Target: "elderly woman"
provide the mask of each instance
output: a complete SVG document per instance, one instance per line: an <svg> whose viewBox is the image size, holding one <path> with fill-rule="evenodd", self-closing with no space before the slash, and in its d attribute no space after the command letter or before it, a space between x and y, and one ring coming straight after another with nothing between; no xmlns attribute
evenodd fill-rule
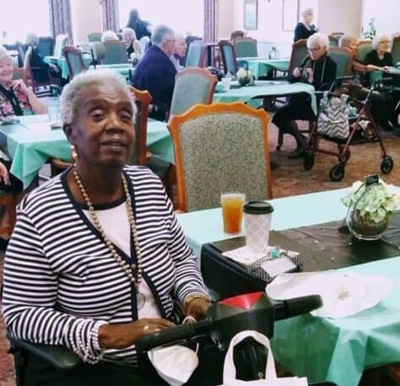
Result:
<svg viewBox="0 0 400 386"><path fill-rule="evenodd" d="M123 38L127 48L127 52L129 57L130 57L132 53L136 53L140 55L141 53L141 49L139 41L136 39L136 35L135 31L131 28L125 28L123 31Z"/></svg>
<svg viewBox="0 0 400 386"><path fill-rule="evenodd" d="M296 41L303 39L307 39L312 35L317 32L317 29L312 23L314 17L314 13L313 8L306 8L302 13L303 21L298 23L295 28L294 35L294 42L298 42Z"/></svg>
<svg viewBox="0 0 400 386"><path fill-rule="evenodd" d="M363 101L369 92L368 88L362 87L369 84L368 76L371 71L383 71L385 68L372 64L366 64L360 61L356 58L357 50L357 38L350 35L343 35L339 41L339 47L346 48L352 52L354 56L352 62L352 67L354 76L354 80L349 85L349 90L351 97ZM389 123L391 119L391 112L393 109L393 101L391 95L385 92L374 91L371 95L371 112L377 125L385 130L393 130Z"/></svg>
<svg viewBox="0 0 400 386"><path fill-rule="evenodd" d="M111 30L108 30L104 31L101 37L101 41L102 43L110 41L119 41L118 35L113 31Z"/></svg>
<svg viewBox="0 0 400 386"><path fill-rule="evenodd" d="M186 40L183 34L179 33L175 33L175 47L173 55L171 56L171 60L173 63L177 71L178 72L182 71L184 68L181 64L185 56L186 50Z"/></svg>
<svg viewBox="0 0 400 386"><path fill-rule="evenodd" d="M14 69L12 59L9 53L4 47L0 46L0 121L6 117L19 116L26 114L44 114L48 111L46 107L26 85L22 79L14 80L13 77ZM7 169L11 164L6 160L0 161L0 189L10 191L19 190L23 187L20 181L8 173Z"/></svg>
<svg viewBox="0 0 400 386"><path fill-rule="evenodd" d="M301 65L295 68L290 78L291 82L296 82L301 81L313 85L316 90L321 90L328 89L336 78L336 64L328 55L329 41L328 36L321 33L317 33L308 38L307 43L309 54L303 61ZM273 118L273 122L277 125L279 129L294 136L297 146L295 151L287 156L290 158L299 158L303 156L306 148L306 139L300 132L295 120L315 120L316 117L312 109L310 95L302 93L291 97L288 103L281 110L277 112Z"/></svg>
<svg viewBox="0 0 400 386"><path fill-rule="evenodd" d="M32 68L32 75L35 80L42 82L49 80L49 70L51 76L57 78L61 78L61 74L60 70L56 64L50 63L45 62L42 54L38 51L39 38L36 34L32 33L28 33L26 40L26 47L32 47L32 52L30 64Z"/></svg>
<svg viewBox="0 0 400 386"><path fill-rule="evenodd" d="M157 376L139 374L135 344L141 337L180 322L179 310L192 319L203 318L209 305L208 294L198 269L196 259L186 241L160 180L145 167L126 166L134 148L134 125L135 105L122 79L112 71L101 70L80 74L65 88L61 98L63 127L71 146L75 164L61 175L37 188L21 202L17 217L17 223L6 253L4 272L3 313L9 334L33 342L67 346L81 357L85 363L75 371L58 374L50 366L44 370L42 362L36 369L33 361L28 363L28 378L51 385L158 385Z"/></svg>
<svg viewBox="0 0 400 386"><path fill-rule="evenodd" d="M149 22L145 21L140 18L139 13L137 9L132 9L130 12L128 21L126 27L134 30L136 34L138 40L139 40L144 36L152 37L151 36L151 25Z"/></svg>

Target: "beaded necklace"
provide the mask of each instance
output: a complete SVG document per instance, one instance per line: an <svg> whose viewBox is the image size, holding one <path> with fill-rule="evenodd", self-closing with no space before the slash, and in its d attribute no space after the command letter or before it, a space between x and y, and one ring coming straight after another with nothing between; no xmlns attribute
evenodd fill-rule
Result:
<svg viewBox="0 0 400 386"><path fill-rule="evenodd" d="M132 210L131 199L126 178L123 174L121 175L125 197L125 202L130 226L133 237L137 259L137 264L129 264L122 259L115 249L114 246L105 233L105 232L95 211L94 207L76 170L74 170L73 173L75 180L88 207L90 216L96 228L99 232L104 242L108 248L113 258L124 272L131 283L135 286L137 297L137 306L140 310L145 304L146 300L145 295L139 292L139 285L141 284L143 268L142 269L141 253L139 246L136 226L133 212ZM136 271L136 278L133 272Z"/></svg>

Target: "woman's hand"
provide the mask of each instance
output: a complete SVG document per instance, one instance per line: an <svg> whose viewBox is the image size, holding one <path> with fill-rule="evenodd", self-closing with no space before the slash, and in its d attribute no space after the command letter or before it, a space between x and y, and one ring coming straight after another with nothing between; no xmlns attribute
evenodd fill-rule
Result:
<svg viewBox="0 0 400 386"><path fill-rule="evenodd" d="M381 69L385 72L389 72L390 71L390 67L389 66L385 66Z"/></svg>
<svg viewBox="0 0 400 386"><path fill-rule="evenodd" d="M18 79L20 80L15 80L11 82L11 89L15 91L19 91L21 92L27 96L31 93L31 91L23 81L22 79Z"/></svg>
<svg viewBox="0 0 400 386"><path fill-rule="evenodd" d="M306 69L307 79L309 83L313 83L313 72L312 68L308 68Z"/></svg>
<svg viewBox="0 0 400 386"><path fill-rule="evenodd" d="M100 347L107 348L124 349L134 344L142 337L164 329L166 329L174 326L175 325L166 319L156 318L151 319L149 318L144 318L137 321L125 324L105 324L100 327L98 336Z"/></svg>
<svg viewBox="0 0 400 386"><path fill-rule="evenodd" d="M295 68L294 68L293 72L293 76L296 77L300 77L301 75L301 70L297 67Z"/></svg>
<svg viewBox="0 0 400 386"><path fill-rule="evenodd" d="M3 163L0 162L0 181L3 181L5 185L10 185L10 182L9 175L8 171L6 167Z"/></svg>
<svg viewBox="0 0 400 386"><path fill-rule="evenodd" d="M201 298L194 298L188 302L185 308L185 313L186 315L194 317L196 320L200 320L205 318L207 311L210 306L210 302L208 300Z"/></svg>
<svg viewBox="0 0 400 386"><path fill-rule="evenodd" d="M49 66L54 72L59 73L60 70L59 70L58 66L52 63L49 63Z"/></svg>

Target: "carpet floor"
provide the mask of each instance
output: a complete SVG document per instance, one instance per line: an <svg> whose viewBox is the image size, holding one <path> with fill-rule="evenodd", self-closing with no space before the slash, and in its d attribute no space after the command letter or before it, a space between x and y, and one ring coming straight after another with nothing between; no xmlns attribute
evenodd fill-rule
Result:
<svg viewBox="0 0 400 386"><path fill-rule="evenodd" d="M273 194L275 198L341 188L349 186L355 181L361 180L368 174L380 173L381 153L380 147L375 142L351 147L351 157L347 164L343 180L339 182L331 182L329 176L329 170L338 161L334 157L321 154L316 155L314 167L309 171L304 171L302 164L302 159L291 160L287 158L288 153L294 149L294 140L289 136L285 136L284 144L280 152L275 151L277 140L277 130L271 123L269 136L271 147L271 159L274 166L272 171L273 187ZM0 315L0 386L15 386L12 356L7 353L8 343L5 337L4 323ZM384 141L388 154L394 159L394 169L390 174L383 177L386 182L400 186L400 175L399 171L400 159L400 138L392 134L384 133ZM0 256L0 287L2 282L3 251ZM337 148L335 144L326 142L322 144L333 151Z"/></svg>

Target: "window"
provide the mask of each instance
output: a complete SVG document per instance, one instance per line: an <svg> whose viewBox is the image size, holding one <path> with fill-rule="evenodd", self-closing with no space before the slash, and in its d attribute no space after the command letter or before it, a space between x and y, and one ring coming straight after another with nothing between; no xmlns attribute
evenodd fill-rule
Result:
<svg viewBox="0 0 400 386"><path fill-rule="evenodd" d="M35 33L39 36L50 36L49 5L47 0L10 0L5 7L6 12L2 11L0 14L0 39L2 43L13 43L17 41L25 42L26 36L29 32Z"/></svg>
<svg viewBox="0 0 400 386"><path fill-rule="evenodd" d="M181 33L188 33L203 37L204 0L170 0L166 1L152 0L137 0L133 3L132 0L119 0L120 24L123 29L126 25L129 17L129 13L132 8L136 8L139 12L140 18L149 22L154 26L158 24L164 24Z"/></svg>

